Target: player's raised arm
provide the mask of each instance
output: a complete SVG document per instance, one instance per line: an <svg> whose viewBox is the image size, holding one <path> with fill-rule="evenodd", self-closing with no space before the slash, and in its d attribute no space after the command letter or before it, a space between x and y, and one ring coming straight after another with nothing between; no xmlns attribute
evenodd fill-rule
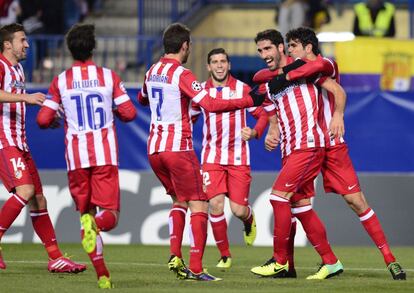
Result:
<svg viewBox="0 0 414 293"><path fill-rule="evenodd" d="M334 76L336 72L335 66L333 62L327 58L323 58L320 56L314 60L310 61L311 60L306 60L307 62L300 66L296 68L292 69L288 71L284 70L283 71L286 75L286 80L296 80L301 78L305 78L317 75L318 74L325 76ZM302 59L297 59L300 60Z"/></svg>

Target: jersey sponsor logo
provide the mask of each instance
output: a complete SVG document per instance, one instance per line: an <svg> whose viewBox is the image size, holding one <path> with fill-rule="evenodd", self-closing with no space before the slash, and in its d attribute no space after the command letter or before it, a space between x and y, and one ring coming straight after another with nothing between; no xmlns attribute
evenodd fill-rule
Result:
<svg viewBox="0 0 414 293"><path fill-rule="evenodd" d="M285 187L290 187L294 185L294 184L285 183Z"/></svg>
<svg viewBox="0 0 414 293"><path fill-rule="evenodd" d="M353 184L355 185L348 186L348 190L352 190L353 188L357 186L357 184Z"/></svg>
<svg viewBox="0 0 414 293"><path fill-rule="evenodd" d="M202 88L201 84L197 81L193 81L191 85L192 89L195 91L201 91L202 89Z"/></svg>

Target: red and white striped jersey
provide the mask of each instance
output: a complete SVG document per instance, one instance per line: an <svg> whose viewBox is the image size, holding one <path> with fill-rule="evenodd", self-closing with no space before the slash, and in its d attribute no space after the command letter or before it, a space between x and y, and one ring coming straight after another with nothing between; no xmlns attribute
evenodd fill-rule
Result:
<svg viewBox="0 0 414 293"><path fill-rule="evenodd" d="M224 165L250 165L250 152L248 143L242 139L241 130L246 126L246 110L252 114L258 121L255 128L259 137L267 125L267 117L261 107L254 107L226 112L214 113L208 111L193 103L192 108L191 115L199 115L202 111L204 120L203 129L203 144L201 156L201 164L210 163ZM223 87L214 87L211 78L202 84L205 89L208 90L210 95L216 99L231 99L234 97L247 95L251 90L249 86L236 79L230 75L226 85Z"/></svg>
<svg viewBox="0 0 414 293"><path fill-rule="evenodd" d="M0 103L0 110L1 114L0 125L0 149L10 146L14 146L24 151L28 151L28 147L26 137L25 123L26 107L25 102L15 102L13 103ZM20 63L14 66L0 53L0 80L1 90L16 94L25 94L25 78L23 68Z"/></svg>
<svg viewBox="0 0 414 293"><path fill-rule="evenodd" d="M318 89L316 85L309 81L303 79L293 83L293 84L281 92L276 94L271 94L268 92L264 108L268 114L276 114L278 118L279 127L281 135L281 149L282 157L287 157L293 150L305 149L325 146L325 135L318 121L319 105Z"/></svg>
<svg viewBox="0 0 414 293"><path fill-rule="evenodd" d="M178 60L163 57L147 71L143 87L139 94L138 99L141 104L150 104L151 116L150 132L148 140L148 154L167 151L184 151L193 149L192 134L192 125L190 113L190 108L191 100L199 104L204 108L210 111L223 111L252 106L253 103L250 97L239 97L233 100L222 100L218 101L212 98L196 79L193 73L189 70L183 67Z"/></svg>
<svg viewBox="0 0 414 293"><path fill-rule="evenodd" d="M113 103L117 108L117 113L123 121L129 121L135 118L136 111L118 75L110 69L96 66L92 61L81 62L76 61L72 67L55 77L49 89L50 99L46 99L37 118L39 125L47 127L51 124L60 105L62 105L64 110L65 138L66 149L65 156L68 170L107 165L118 165L118 148L113 113Z"/></svg>

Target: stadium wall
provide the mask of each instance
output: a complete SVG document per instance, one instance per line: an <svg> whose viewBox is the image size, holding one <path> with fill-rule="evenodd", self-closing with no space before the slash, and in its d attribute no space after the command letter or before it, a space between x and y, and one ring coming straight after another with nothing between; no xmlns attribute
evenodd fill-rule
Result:
<svg viewBox="0 0 414 293"><path fill-rule="evenodd" d="M121 215L119 226L114 230L108 233L103 233L104 243L123 244L129 244L133 243L165 245L169 244L168 225L168 216L171 203L169 198L155 176L149 171L141 172L126 170L120 170L121 200ZM384 174L360 174L360 182L372 207L380 219L391 245L414 245L414 235L411 224L414 220L414 216L407 207L413 206L412 185L414 174L402 174L398 175ZM316 185L318 194L313 203L321 218L325 222L330 242L334 245L371 245L371 241L360 224L358 218L338 195L325 195L322 189L321 180L317 180ZM44 192L48 202L49 213L56 229L58 240L62 242L79 242L80 236L79 216L74 207L73 201L68 190L66 172L60 169L59 171L42 171L41 175L44 185ZM276 172L254 172L250 198L252 206L255 211L258 230L255 246L271 246L273 225L272 210L269 200L270 188L277 174ZM25 210L17 219L7 233L3 237L2 242L40 242L34 234L29 213ZM232 215L227 204L225 211L229 227L229 239L232 244L243 244L242 225L240 221ZM296 241L296 246L303 246L308 245L302 228L298 225ZM0 191L0 201L7 200L7 192L2 185ZM209 229L208 244L214 246L214 240ZM184 236L185 244L189 244L188 225Z"/></svg>

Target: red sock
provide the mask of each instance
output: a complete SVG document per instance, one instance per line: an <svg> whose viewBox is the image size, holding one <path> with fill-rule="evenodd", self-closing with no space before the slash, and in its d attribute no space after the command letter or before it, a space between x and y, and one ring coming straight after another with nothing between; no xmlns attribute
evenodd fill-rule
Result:
<svg viewBox="0 0 414 293"><path fill-rule="evenodd" d="M217 215L210 214L209 220L210 220L211 225L215 241L216 241L217 248L218 248L222 257L225 256L230 257L231 255L229 249L229 241L227 235L227 224L226 219L224 213Z"/></svg>
<svg viewBox="0 0 414 293"><path fill-rule="evenodd" d="M288 245L287 256L289 264L289 271L293 271L295 269L294 264L294 241L296 233L296 225L297 227L296 218L294 217L292 217L291 222L291 228L290 232Z"/></svg>
<svg viewBox="0 0 414 293"><path fill-rule="evenodd" d="M323 264L335 264L338 260L332 250L327 238L326 230L323 224L311 205L304 206L292 209L295 217L300 221L310 242L321 257Z"/></svg>
<svg viewBox="0 0 414 293"><path fill-rule="evenodd" d="M14 221L18 216L23 208L27 205L27 201L18 195L16 194L12 194L12 195L4 204L0 212L0 240L2 236L5 232L6 232Z"/></svg>
<svg viewBox="0 0 414 293"><path fill-rule="evenodd" d="M110 274L105 264L103 254L103 242L101 237L98 233L96 241L96 247L94 251L93 252L88 254L89 257L95 269L97 276L98 279L102 276L110 277ZM83 240L83 230L81 230L81 236Z"/></svg>
<svg viewBox="0 0 414 293"><path fill-rule="evenodd" d="M207 213L201 212L191 213L190 232L190 242L191 242L189 267L192 272L197 274L203 271L202 263L202 259L204 252L206 242L207 234L207 227L208 217Z"/></svg>
<svg viewBox="0 0 414 293"><path fill-rule="evenodd" d="M361 223L382 254L384 258L384 260L387 265L392 262L397 261L391 251L384 232L378 219L376 215L372 209L369 208L361 214L359 216Z"/></svg>
<svg viewBox="0 0 414 293"><path fill-rule="evenodd" d="M291 216L292 218L290 202L286 199L273 194L271 194L270 202L273 208L274 218L274 258L276 262L282 265L287 263L287 255L289 238L291 227Z"/></svg>
<svg viewBox="0 0 414 293"><path fill-rule="evenodd" d="M252 224L253 220L253 212L251 206L247 206L248 210L248 214L247 218L243 220L243 222L248 224Z"/></svg>
<svg viewBox="0 0 414 293"><path fill-rule="evenodd" d="M104 231L109 231L116 227L117 221L116 215L110 210L103 210L98 213L97 213L95 217L95 221L99 230Z"/></svg>
<svg viewBox="0 0 414 293"><path fill-rule="evenodd" d="M186 215L187 209L179 205L174 205L170 211L169 218L169 223L170 245L170 254L182 258L182 253L181 251L183 235L185 224Z"/></svg>
<svg viewBox="0 0 414 293"><path fill-rule="evenodd" d="M36 233L41 240L48 254L49 259L53 260L58 258L62 256L62 254L58 246L56 239L55 231L49 216L47 209L43 209L41 210L31 211L30 213L33 227Z"/></svg>

